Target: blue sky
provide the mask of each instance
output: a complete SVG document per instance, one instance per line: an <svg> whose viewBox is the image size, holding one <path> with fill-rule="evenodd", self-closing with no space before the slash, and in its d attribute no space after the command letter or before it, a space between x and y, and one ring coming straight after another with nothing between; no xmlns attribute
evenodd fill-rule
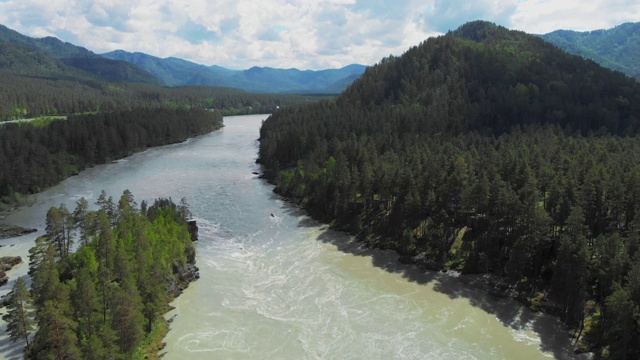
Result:
<svg viewBox="0 0 640 360"><path fill-rule="evenodd" d="M161 57L177 57L203 64L245 69L254 66L311 69L335 68L354 63L370 65L391 54L398 55L427 38L456 28L465 22L480 19L531 33L544 33L559 29L583 31L607 28L626 22L640 22L640 0L450 0L180 0L0 0L0 23L24 34L35 37L53 36L100 53L118 49L134 52L138 51Z"/></svg>

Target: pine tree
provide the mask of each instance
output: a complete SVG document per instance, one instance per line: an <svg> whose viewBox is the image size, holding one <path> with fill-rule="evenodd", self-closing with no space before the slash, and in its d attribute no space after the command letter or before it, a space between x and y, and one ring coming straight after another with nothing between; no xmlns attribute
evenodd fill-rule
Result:
<svg viewBox="0 0 640 360"><path fill-rule="evenodd" d="M16 281L9 295L7 303L7 314L2 317L7 323L7 331L13 342L23 339L26 343L27 347L29 347L29 333L34 330L34 322L32 318L32 312L33 312L30 295L23 277L19 277Z"/></svg>
<svg viewBox="0 0 640 360"><path fill-rule="evenodd" d="M63 216L59 209L55 207L51 207L48 211L46 217L46 232L45 236L50 242L56 246L56 249L59 256L64 257L66 247L64 223Z"/></svg>
<svg viewBox="0 0 640 360"><path fill-rule="evenodd" d="M77 323L71 317L71 311L68 300L68 290L66 301L59 301L47 300L38 314L39 324L39 329L34 339L32 348L30 352L30 358L37 359L55 359L59 360L68 359L80 359L81 355L76 334Z"/></svg>
<svg viewBox="0 0 640 360"><path fill-rule="evenodd" d="M583 310L587 295L589 274L589 254L587 240L588 228L585 224L583 208L577 206L572 209L568 219L567 230L561 237L551 284L551 294L562 308L564 321L571 325L576 325L583 320Z"/></svg>
<svg viewBox="0 0 640 360"><path fill-rule="evenodd" d="M77 282L76 288L72 294L72 301L75 312L75 319L77 319L79 327L79 333L82 338L88 339L97 333L99 319L95 316L100 310L100 303L93 279L93 275L89 271L89 267L81 267L78 271L76 278Z"/></svg>
<svg viewBox="0 0 640 360"><path fill-rule="evenodd" d="M76 207L73 213L73 217L75 224L79 231L80 243L84 246L88 245L89 236L90 232L90 221L88 215L88 201L83 197L76 202Z"/></svg>
<svg viewBox="0 0 640 360"><path fill-rule="evenodd" d="M615 284L613 293L606 298L606 310L608 315L605 320L605 326L608 336L611 340L611 345L610 352L611 358L618 359L628 359L637 358L637 354L638 346L637 342L638 338L637 331L638 327L633 316L629 316L637 311L637 307L635 307L630 295L629 291L618 284Z"/></svg>
<svg viewBox="0 0 640 360"><path fill-rule="evenodd" d="M44 304L45 301L57 299L61 295L59 291L62 284L60 282L56 259L57 259L57 253L55 247L51 244L48 245L41 260L34 269L32 276L32 280L31 291L34 303L39 311Z"/></svg>
<svg viewBox="0 0 640 360"><path fill-rule="evenodd" d="M116 224L117 214L116 207L111 196L107 197L106 193L103 189L96 202L96 203L100 208L107 216L112 226Z"/></svg>
<svg viewBox="0 0 640 360"><path fill-rule="evenodd" d="M143 274L139 274L138 286L140 290L143 306L143 313L146 320L146 332L151 332L153 324L156 318L162 314L169 297L167 293L167 285L162 274L160 267L157 263L153 263L151 268L146 270Z"/></svg>
<svg viewBox="0 0 640 360"><path fill-rule="evenodd" d="M92 334L85 338L81 342L81 351L83 359L102 360L112 359L116 357L111 357L107 356L103 343L99 336L96 334Z"/></svg>
<svg viewBox="0 0 640 360"><path fill-rule="evenodd" d="M98 232L96 241L94 243L96 247L95 254L98 261L98 286L102 301L103 322L107 322L107 310L109 309L110 293L110 286L112 279L114 265L115 245L115 240L112 229L107 216L103 210L99 210L96 215Z"/></svg>
<svg viewBox="0 0 640 360"><path fill-rule="evenodd" d="M62 219L64 244L63 249L63 254L61 254L61 257L66 259L69 255L74 242L73 238L74 236L74 232L76 228L75 223L73 216L66 207L66 206L63 202L59 207L59 211Z"/></svg>
<svg viewBox="0 0 640 360"><path fill-rule="evenodd" d="M39 236L35 241L35 245L29 249L29 265L28 276L33 277L38 267L42 261L50 244L45 236Z"/></svg>
<svg viewBox="0 0 640 360"><path fill-rule="evenodd" d="M144 331L143 327L144 319L142 312L142 302L138 291L131 277L123 280L122 287L115 290L112 308L112 327L115 331L118 337L118 343L123 353L130 354L136 348L144 336Z"/></svg>

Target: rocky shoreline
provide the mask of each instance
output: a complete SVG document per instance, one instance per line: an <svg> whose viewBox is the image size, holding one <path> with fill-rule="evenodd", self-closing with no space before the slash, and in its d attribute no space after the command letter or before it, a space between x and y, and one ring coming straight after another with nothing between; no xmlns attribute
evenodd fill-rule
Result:
<svg viewBox="0 0 640 360"><path fill-rule="evenodd" d="M8 281L8 277L6 274L7 271L11 270L14 266L20 264L24 260L19 256L6 256L0 258L0 286L4 286Z"/></svg>
<svg viewBox="0 0 640 360"><path fill-rule="evenodd" d="M17 237L32 233L37 232L37 229L29 229L18 226L9 225L5 224L0 224L0 240L15 237Z"/></svg>
<svg viewBox="0 0 640 360"><path fill-rule="evenodd" d="M187 263L185 266L181 267L174 266L173 272L176 278L169 281L168 290L169 292L174 298L178 296L188 287L190 283L200 278L199 269L195 264L196 261L195 256L195 252L187 254ZM198 240L198 228L196 220L189 220L187 223L187 228L193 243Z"/></svg>
<svg viewBox="0 0 640 360"><path fill-rule="evenodd" d="M355 240L369 249L388 250L394 251L398 256L397 262L400 264L414 266L423 271L429 271L452 275L467 287L476 289L484 292L496 298L503 299L511 299L516 301L533 312L540 312L558 317L559 311L556 304L549 302L544 296L538 299L534 305L528 297L528 292L519 290L517 286L510 284L504 279L494 274L486 273L470 273L466 274L455 270L449 270L445 268L444 263L440 263L432 259L427 259L424 253L413 256L403 254L394 247L379 246L378 244L367 241L367 239L358 236L351 229L341 226L335 222L327 223L331 229L353 235ZM324 222L312 213L302 205L300 200L286 196L279 192L274 187L273 192L279 195L288 202L297 206L302 209L310 216L316 220L322 222ZM271 175L271 171L263 169L263 173L259 177L274 185L275 185L267 174ZM586 353L590 351L574 345L574 354ZM567 333L571 336L569 329L567 327Z"/></svg>

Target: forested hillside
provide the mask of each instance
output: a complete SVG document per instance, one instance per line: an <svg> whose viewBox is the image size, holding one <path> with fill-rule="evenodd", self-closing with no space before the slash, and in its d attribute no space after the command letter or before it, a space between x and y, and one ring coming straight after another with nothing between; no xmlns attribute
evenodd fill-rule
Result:
<svg viewBox="0 0 640 360"><path fill-rule="evenodd" d="M276 183L276 191L300 202L313 216L353 233L372 246L398 250L403 261L417 262L431 269L456 269L466 273L492 273L503 281L503 289L534 308L544 309L560 316L579 338L578 347L608 358L634 358L640 355L640 316L634 309L640 306L640 167L638 133L640 122L640 84L630 78L563 51L537 37L482 22L472 22L438 38L429 39L398 57L387 58L369 69L336 100L282 109L266 120L261 130L259 156L269 178Z"/></svg>
<svg viewBox="0 0 640 360"><path fill-rule="evenodd" d="M49 77L47 78L60 77L69 79L88 80L93 80L91 75L77 69L67 66L63 62L53 59L27 47L15 44L7 43L0 43L0 70L2 73L34 77Z"/></svg>
<svg viewBox="0 0 640 360"><path fill-rule="evenodd" d="M97 56L97 55L86 49L58 39L53 37L46 37L38 39L26 36L19 33L0 24L0 42L5 43L9 43L21 45L32 49L48 57L59 59L77 57L86 57Z"/></svg>
<svg viewBox="0 0 640 360"><path fill-rule="evenodd" d="M0 121L39 118L28 124L0 124L0 206L18 203L21 195L38 192L85 168L125 156L148 147L183 141L190 137L207 133L220 126L222 115L234 115L252 113L270 113L280 107L298 103L319 101L320 97L270 94L253 94L237 89L192 86L188 87L167 88L156 85L116 81L125 77L132 79L138 75L128 66L113 66L116 61L92 56L89 51L52 38L32 39L0 26ZM100 81L90 73L99 75L114 82Z"/></svg>
<svg viewBox="0 0 640 360"><path fill-rule="evenodd" d="M47 62L62 62L77 70L70 72L66 69L62 69L54 74L60 77L69 77L73 76L80 80L89 77L97 80L135 82L154 84L160 84L159 80L143 69L124 61L105 59L86 49L58 39L53 37L47 37L38 39L25 36L0 24L0 46L6 45L1 50L3 56L10 56L15 49L27 49L35 53L41 58L48 58ZM41 76L39 67L29 67L21 64L22 74L32 76ZM14 45L14 47L6 47L7 44ZM31 59L25 58L30 63Z"/></svg>
<svg viewBox="0 0 640 360"><path fill-rule="evenodd" d="M220 113L197 109L171 108L140 108L132 110L125 110L89 115L80 115L70 116L68 120L57 120L41 123L37 122L33 123L7 124L0 126L0 200L11 204L12 198L21 194L32 194L51 186L86 168L124 157L150 147L180 142L192 137L210 132L222 126L222 117Z"/></svg>
<svg viewBox="0 0 640 360"><path fill-rule="evenodd" d="M65 204L49 209L46 219L46 234L38 238L35 245L29 252L29 274L31 278L31 290L27 290L26 283L22 278L18 279L8 297L8 313L5 317L12 340L26 343L25 355L26 359L143 359L156 358L167 329L167 323L162 316L169 308L168 304L187 284L198 276L195 261L195 250L187 224L189 213L186 202L176 205L169 199L158 199L149 207L144 201L138 206L130 192L126 189L116 203L103 191L98 200L99 211L89 211L87 202L83 197L75 205L75 210L70 211Z"/></svg>
<svg viewBox="0 0 640 360"><path fill-rule="evenodd" d="M189 87L167 88L152 85L128 83L111 83L99 81L85 81L69 80L57 77L53 78L23 76L0 71L0 121L51 115L67 115L91 112L106 112L131 109L142 106L147 107L169 107L184 106L214 109L229 115L248 113L272 113L276 108L293 104L317 101L321 98L290 95L266 94L252 94L238 89L203 87ZM0 55L0 67L2 61Z"/></svg>
<svg viewBox="0 0 640 360"><path fill-rule="evenodd" d="M606 67L620 71L630 76L640 80L640 63L638 60L640 57L640 23L625 23L610 29L597 30L585 32L580 32L565 30L558 30L541 36L543 38L570 53L575 54L594 61Z"/></svg>
<svg viewBox="0 0 640 360"><path fill-rule="evenodd" d="M132 53L121 50L117 50L108 53L100 54L105 58L117 60L123 60L141 67L162 81L167 86L201 85L206 84L219 86L225 84L222 79L226 79L240 70L232 70L220 67L214 66L209 67L184 60L176 58L167 58L163 59L143 53L136 52Z"/></svg>
<svg viewBox="0 0 640 360"><path fill-rule="evenodd" d="M182 106L214 109L228 115L255 113L270 113L279 107L297 103L318 101L320 97L268 94L252 94L242 90L222 87L188 86L169 88L158 86L160 81L144 70L126 61L108 59L97 55L86 49L50 37L41 39L30 38L0 25L0 121L39 117L125 110L141 107L171 107ZM181 70L172 75L190 77L189 72L193 70L191 64L200 70L205 69L213 76L233 71L215 67L208 68L177 59L158 59L167 64L165 71ZM202 85L208 82L186 81L185 84Z"/></svg>

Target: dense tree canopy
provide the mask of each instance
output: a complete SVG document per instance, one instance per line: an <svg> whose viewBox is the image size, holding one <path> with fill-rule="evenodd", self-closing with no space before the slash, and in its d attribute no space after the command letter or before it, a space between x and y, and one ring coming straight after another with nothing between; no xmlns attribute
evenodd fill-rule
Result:
<svg viewBox="0 0 640 360"><path fill-rule="evenodd" d="M637 136L640 116L640 83L560 50L536 37L476 21L442 37L430 39L398 58L388 58L370 69L335 101L283 109L266 120L261 130L260 158L279 193L297 199L312 215L354 233L372 246L396 249L406 261L419 261L429 268L491 273L501 278L524 302L556 313L580 335L584 346L616 358L636 358L640 353L640 326L637 266L640 235L640 142Z"/></svg>
<svg viewBox="0 0 640 360"><path fill-rule="evenodd" d="M66 120L57 120L38 126L32 123L8 124L0 126L0 198L10 196L15 193L30 194L55 184L69 176L89 167L126 156L149 147L179 142L191 137L207 133L222 126L222 117L220 113L197 109L173 108L138 108L133 110L127 110L89 115L75 115Z"/></svg>
<svg viewBox="0 0 640 360"><path fill-rule="evenodd" d="M569 30L557 30L541 36L546 40L552 43L570 53L578 55L593 60L606 67L620 71L639 80L640 80L640 65L637 60L640 56L640 23L625 23L610 29L606 29L582 32L578 32Z"/></svg>
<svg viewBox="0 0 640 360"><path fill-rule="evenodd" d="M255 94L236 89L215 87L193 86L170 88L144 84L126 83L114 83L92 80L83 81L64 77L39 74L22 75L12 71L2 70L3 57L0 52L0 121L23 118L30 118L47 115L67 115L92 112L108 112L135 109L141 107L171 107L184 106L214 109L228 115L255 113L271 113L279 107L295 104L313 102L317 101L319 97L276 94ZM50 64L45 62L41 68L64 66L59 64ZM32 53L27 56L37 56Z"/></svg>
<svg viewBox="0 0 640 360"><path fill-rule="evenodd" d="M99 211L77 210L72 222L74 230L64 235L67 243L73 243L75 238L80 237L76 251L61 252L57 235L49 232L39 239L31 250L30 265L32 280L31 294L27 292L23 282L17 282L10 299L10 329L12 338L28 341L25 356L31 359L144 359L147 355L142 342L147 338L159 336L153 329L167 325L161 315L168 310L168 303L183 285L185 268L195 270L195 251L187 226L188 210L184 201L178 206L169 199L157 199L147 210L146 205L139 208L128 190L122 194L117 204L103 192L98 202ZM64 218L48 215L65 213L63 204L58 208L52 206L47 217L47 229L64 227ZM30 342L32 329L29 306L33 301L38 328ZM86 199L77 202L77 209L85 208ZM83 225L88 224L88 232L75 231Z"/></svg>

